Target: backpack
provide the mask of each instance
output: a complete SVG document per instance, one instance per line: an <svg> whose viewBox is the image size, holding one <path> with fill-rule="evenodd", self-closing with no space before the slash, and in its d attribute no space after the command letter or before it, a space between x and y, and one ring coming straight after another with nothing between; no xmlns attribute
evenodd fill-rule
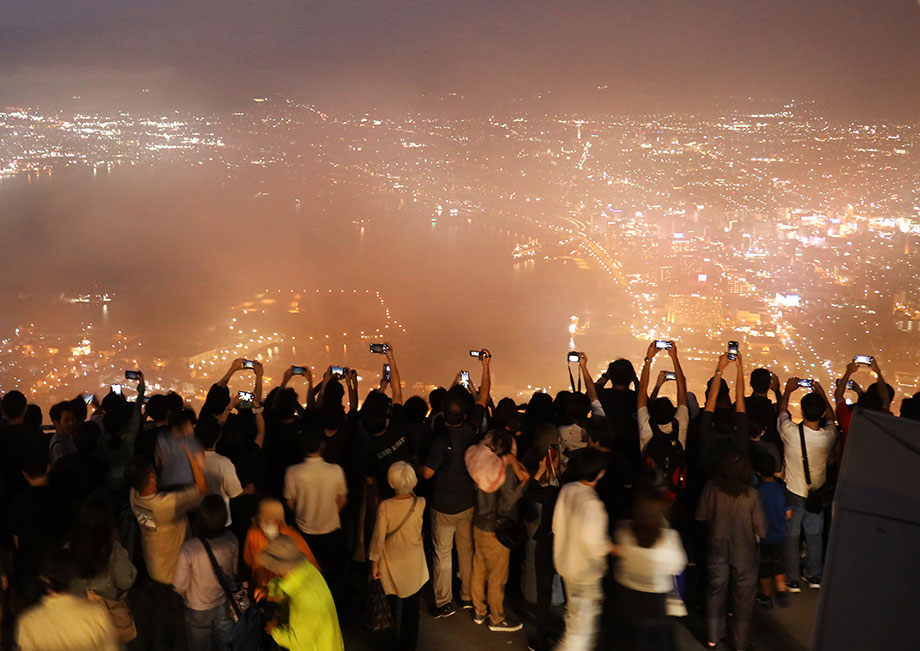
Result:
<svg viewBox="0 0 920 651"><path fill-rule="evenodd" d="M684 449L678 438L678 421L672 420L672 433L663 433L656 424L651 424L653 435L643 451L644 466L650 468L657 468L662 472L668 491L674 495L686 487L686 457Z"/></svg>

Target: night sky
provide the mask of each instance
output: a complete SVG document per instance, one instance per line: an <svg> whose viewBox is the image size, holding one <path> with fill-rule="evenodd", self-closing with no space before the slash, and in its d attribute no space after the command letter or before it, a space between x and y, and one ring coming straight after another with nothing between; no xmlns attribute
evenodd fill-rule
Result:
<svg viewBox="0 0 920 651"><path fill-rule="evenodd" d="M128 102L168 102L222 108L249 98L278 92L313 101L410 107L420 98L455 91L486 109L521 95L550 91L563 108L578 108L588 89L610 85L604 100L654 110L703 107L719 98L746 97L813 100L846 116L916 116L920 111L920 13L917 0L375 0L2 0L0 7L0 103L51 102L75 95Z"/></svg>

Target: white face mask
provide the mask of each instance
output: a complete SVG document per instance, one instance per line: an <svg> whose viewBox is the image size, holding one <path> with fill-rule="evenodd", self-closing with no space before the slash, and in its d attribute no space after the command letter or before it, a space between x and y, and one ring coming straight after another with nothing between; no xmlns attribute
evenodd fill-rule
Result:
<svg viewBox="0 0 920 651"><path fill-rule="evenodd" d="M270 540L274 539L280 534L279 527L276 523L262 523L260 525L261 529L266 537Z"/></svg>

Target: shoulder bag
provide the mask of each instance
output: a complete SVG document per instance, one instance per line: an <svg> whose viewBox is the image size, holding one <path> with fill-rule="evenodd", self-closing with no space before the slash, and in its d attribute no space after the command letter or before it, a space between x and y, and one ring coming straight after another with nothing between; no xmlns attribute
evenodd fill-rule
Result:
<svg viewBox="0 0 920 651"><path fill-rule="evenodd" d="M380 580L373 578L371 569L369 567L364 617L366 628L372 632L381 632L393 629L395 625L395 620L388 600ZM417 505L418 497L414 496L409 510L398 526L385 535L385 543L407 523Z"/></svg>
<svg viewBox="0 0 920 651"><path fill-rule="evenodd" d="M821 487L815 488L812 485L810 470L804 433L804 424L798 424L804 471L808 491L806 496L805 509L811 513L821 513L824 509L832 504L836 487L835 483L830 480L830 474L826 471L826 481Z"/></svg>

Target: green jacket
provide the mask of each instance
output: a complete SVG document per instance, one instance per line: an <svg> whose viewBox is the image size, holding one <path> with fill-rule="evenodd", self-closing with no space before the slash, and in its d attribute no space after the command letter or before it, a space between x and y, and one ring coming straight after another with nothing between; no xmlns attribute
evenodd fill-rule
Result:
<svg viewBox="0 0 920 651"><path fill-rule="evenodd" d="M273 628L271 635L277 644L293 651L344 651L344 644L332 596L320 572L309 561L305 561L282 577L274 579L268 583L269 594L273 597L283 599L289 603L289 619L287 624Z"/></svg>

